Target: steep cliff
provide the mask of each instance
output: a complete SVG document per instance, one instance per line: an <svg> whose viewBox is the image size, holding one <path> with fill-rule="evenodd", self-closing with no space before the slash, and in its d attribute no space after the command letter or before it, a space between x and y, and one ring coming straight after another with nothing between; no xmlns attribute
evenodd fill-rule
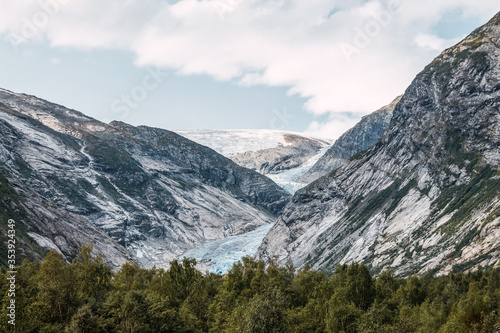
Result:
<svg viewBox="0 0 500 333"><path fill-rule="evenodd" d="M346 164L351 157L373 146L380 138L390 122L394 108L400 100L401 95L389 104L370 114L363 117L360 122L337 139L333 145L303 176L299 178L299 182L307 184Z"/></svg>
<svg viewBox="0 0 500 333"><path fill-rule="evenodd" d="M463 41L442 53L415 78L394 110L390 125L374 147L356 156L347 164L299 191L261 245L256 257L267 259L277 256L282 260L290 257L297 266L308 263L315 267L331 271L338 263L358 261L367 263L374 273L391 266L399 274L408 274L428 271L442 273L455 269L461 271L481 265L498 265L500 257L500 51L500 12L487 24L477 29Z"/></svg>

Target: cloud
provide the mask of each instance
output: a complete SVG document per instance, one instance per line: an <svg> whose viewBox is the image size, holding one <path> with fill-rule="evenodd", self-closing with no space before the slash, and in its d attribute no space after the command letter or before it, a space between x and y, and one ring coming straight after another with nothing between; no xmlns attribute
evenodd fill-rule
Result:
<svg viewBox="0 0 500 333"><path fill-rule="evenodd" d="M415 42L418 47L425 48L432 50L439 51L444 49L447 44L450 42L446 40L438 37L434 35L422 34L420 34L415 37Z"/></svg>
<svg viewBox="0 0 500 333"><path fill-rule="evenodd" d="M415 75L442 49L453 44L457 39L445 39L434 34L433 29L446 12L460 8L465 16L476 17L483 22L500 10L500 4L495 0L404 0L181 0L176 2L160 0L85 0L31 0L19 1L1 0L0 33L13 43L25 43L47 40L52 46L85 49L122 49L135 53L135 63L139 66L152 66L173 69L184 75L205 74L222 81L231 81L241 85L289 86L289 93L308 98L304 108L315 115L357 112L364 114L377 109L403 92ZM309 127L320 132L334 129L332 124L313 124Z"/></svg>
<svg viewBox="0 0 500 333"><path fill-rule="evenodd" d="M326 121L322 122L318 121L314 121L309 125L304 134L314 137L330 139L336 139L342 135L348 129L352 128L362 118L362 114L335 113L330 115Z"/></svg>

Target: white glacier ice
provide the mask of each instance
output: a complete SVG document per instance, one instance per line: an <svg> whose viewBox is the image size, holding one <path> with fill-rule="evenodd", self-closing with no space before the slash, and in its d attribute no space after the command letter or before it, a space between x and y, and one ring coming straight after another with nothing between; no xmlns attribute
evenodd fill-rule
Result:
<svg viewBox="0 0 500 333"><path fill-rule="evenodd" d="M251 256L256 252L267 232L272 228L273 224L269 224L260 227L250 232L213 241L206 242L197 248L192 249L184 253L180 258L195 258L200 264L200 266L213 273L221 274L225 273L232 268L234 263L240 261L242 257Z"/></svg>
<svg viewBox="0 0 500 333"><path fill-rule="evenodd" d="M293 134L302 135L299 133L295 133L282 131L268 130L183 130L175 132L193 141L211 148L224 156L229 157L240 153L278 147L279 145L286 146L290 144L285 141L284 134Z"/></svg>
<svg viewBox="0 0 500 333"><path fill-rule="evenodd" d="M299 178L307 172L326 152L331 146L326 146L319 151L317 155L312 158L303 165L299 167L287 170L278 174L271 174L265 175L276 183L290 193L293 194L300 189L307 185L303 183L298 182Z"/></svg>
<svg viewBox="0 0 500 333"><path fill-rule="evenodd" d="M322 143L324 146L318 153L307 162L299 167L291 169L275 174L264 174L280 186L292 194L307 184L298 183L298 179L309 170L330 147L333 142L325 139L320 139L306 136L302 133L273 130L205 130L202 129L198 130L182 130L175 132L189 139L198 143L209 147L228 158L247 152L256 152L265 149L273 148L290 145L285 138L286 134L291 134L307 138Z"/></svg>
<svg viewBox="0 0 500 333"><path fill-rule="evenodd" d="M179 258L193 258L197 260L199 269L206 270L213 273L223 274L232 268L233 264L239 261L242 257L254 255L268 231L272 228L272 224L268 224L247 233L204 243L199 246L184 253ZM292 134L304 136L300 133L268 130L187 130L185 131L177 131L177 133L199 143L209 147L229 158L236 154L288 145L284 134ZM330 147L329 141L321 140L325 145L314 157L299 167L287 170L277 174L265 174L283 188L292 194L307 184L298 183L298 179L310 169Z"/></svg>

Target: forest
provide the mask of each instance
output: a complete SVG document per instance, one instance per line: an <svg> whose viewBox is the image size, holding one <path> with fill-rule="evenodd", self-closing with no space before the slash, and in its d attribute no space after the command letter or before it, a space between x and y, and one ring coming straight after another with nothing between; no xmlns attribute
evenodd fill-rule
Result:
<svg viewBox="0 0 500 333"><path fill-rule="evenodd" d="M490 268L467 273L453 273L437 277L428 274L403 278L395 276L394 272L387 269L374 278L364 264L339 265L331 275L306 266L297 271L290 263L283 266L244 258L225 275L199 272L195 267L196 261L190 258L172 262L168 270L158 268L144 269L133 263L125 263L118 272L114 272L106 265L101 256L92 256L92 246L86 245L72 262L68 263L55 251L50 251L42 262L25 260L17 269L15 298L16 302L16 328L8 324L9 284L6 268L1 271L2 317L0 328L2 332L198 332L347 332L445 332L449 333L472 332L498 332L500 328L499 312L500 298L500 270Z"/></svg>

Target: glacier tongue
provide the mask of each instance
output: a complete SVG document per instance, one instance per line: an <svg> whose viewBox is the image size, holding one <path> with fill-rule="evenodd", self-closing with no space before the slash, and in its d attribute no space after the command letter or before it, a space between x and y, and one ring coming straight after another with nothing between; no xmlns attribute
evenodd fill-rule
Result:
<svg viewBox="0 0 500 333"><path fill-rule="evenodd" d="M300 134L280 131L260 130L193 130L189 131L178 131L178 133L200 143L208 146L229 158L233 158L244 155L250 151L265 159L268 155L273 149L278 152L283 146L292 145L286 139L287 134L296 136ZM273 224L267 224L250 232L204 243L197 247L186 252L178 258L193 258L197 260L199 269L215 273L222 274L231 269L234 264L246 256L253 256ZM315 153L311 153L311 150L304 150L304 154L308 154L309 158L304 158L305 162L297 163L297 167L284 168L276 173L267 173L259 171L264 174L288 192L292 194L307 185L299 182L299 178L303 175L324 155L331 145L329 141L303 137L301 141L293 143L300 146L309 141L317 142L318 147ZM289 158L290 154L284 154L283 159ZM236 159L237 163L242 161Z"/></svg>
<svg viewBox="0 0 500 333"><path fill-rule="evenodd" d="M225 273L231 269L234 263L238 262L242 257L249 256L253 256L256 252L262 241L270 229L272 228L273 224L269 224L260 227L250 232L217 240L204 243L200 246L184 253L180 258L193 258L197 260L199 268L207 271L213 273L221 274Z"/></svg>
<svg viewBox="0 0 500 333"><path fill-rule="evenodd" d="M314 166L319 159L329 150L330 146L326 146L321 149L316 155L301 166L296 168L290 169L280 173L276 174L268 174L267 176L271 179L277 184L290 193L295 195L295 192L307 185L306 183L299 182L299 179Z"/></svg>

